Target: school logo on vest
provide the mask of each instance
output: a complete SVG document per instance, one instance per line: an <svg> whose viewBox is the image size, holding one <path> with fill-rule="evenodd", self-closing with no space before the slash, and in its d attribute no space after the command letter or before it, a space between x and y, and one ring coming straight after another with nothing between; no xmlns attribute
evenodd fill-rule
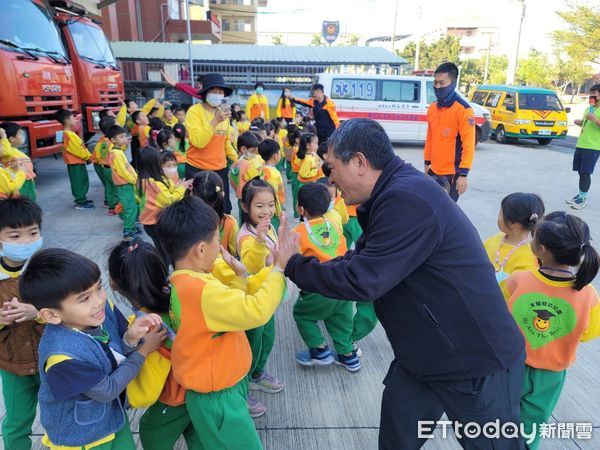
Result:
<svg viewBox="0 0 600 450"><path fill-rule="evenodd" d="M555 340L567 335L574 330L576 323L576 315L574 310L570 304L565 300L561 298L550 297L542 293L534 293L523 294L514 302L512 310L512 315L529 343L532 349L540 348Z"/></svg>
<svg viewBox="0 0 600 450"><path fill-rule="evenodd" d="M340 243L340 237L338 233L333 230L328 229L327 225L324 221L323 223L312 224L311 227L316 243L320 251L331 257L337 256L337 249Z"/></svg>
<svg viewBox="0 0 600 450"><path fill-rule="evenodd" d="M322 30L322 34L324 39L327 43L331 44L338 38L339 34L340 27L339 25L339 21L323 21Z"/></svg>

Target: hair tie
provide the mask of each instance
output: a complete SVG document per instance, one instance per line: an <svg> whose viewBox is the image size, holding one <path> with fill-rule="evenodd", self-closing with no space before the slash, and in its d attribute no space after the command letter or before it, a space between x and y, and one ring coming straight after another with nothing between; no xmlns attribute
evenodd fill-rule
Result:
<svg viewBox="0 0 600 450"><path fill-rule="evenodd" d="M539 217L537 213L533 213L533 215L532 213L529 219L531 221L537 221Z"/></svg>
<svg viewBox="0 0 600 450"><path fill-rule="evenodd" d="M585 242L581 244L580 249L582 252L584 248L587 245L589 245L589 242Z"/></svg>
<svg viewBox="0 0 600 450"><path fill-rule="evenodd" d="M169 294L171 291L171 289L169 285L164 285L162 288L162 289L165 294Z"/></svg>
<svg viewBox="0 0 600 450"><path fill-rule="evenodd" d="M139 245L137 242L136 244L132 245L131 244L128 248L128 253L131 253L139 247Z"/></svg>
<svg viewBox="0 0 600 450"><path fill-rule="evenodd" d="M216 186L215 189L217 193L221 191L221 187L220 186Z"/></svg>

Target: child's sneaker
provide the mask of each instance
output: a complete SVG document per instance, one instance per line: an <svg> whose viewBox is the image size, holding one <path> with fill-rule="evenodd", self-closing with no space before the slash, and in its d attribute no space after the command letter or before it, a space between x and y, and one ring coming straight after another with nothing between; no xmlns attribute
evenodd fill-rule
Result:
<svg viewBox="0 0 600 450"><path fill-rule="evenodd" d="M335 360L331 352L328 347L320 349L321 348L312 348L307 351L303 351L296 353L295 359L297 363L301 365L308 366L319 365L323 366L332 364Z"/></svg>
<svg viewBox="0 0 600 450"><path fill-rule="evenodd" d="M92 204L94 203L82 203L80 204L76 204L75 207L76 210L94 210L95 208L96 207Z"/></svg>
<svg viewBox="0 0 600 450"><path fill-rule="evenodd" d="M108 208L108 202L106 201L103 202L103 207L106 208Z"/></svg>
<svg viewBox="0 0 600 450"><path fill-rule="evenodd" d="M109 208L108 211L108 216L116 216L117 214L116 209L114 208Z"/></svg>
<svg viewBox="0 0 600 450"><path fill-rule="evenodd" d="M571 206L572 209L580 210L586 207L586 198L578 197Z"/></svg>
<svg viewBox="0 0 600 450"><path fill-rule="evenodd" d="M143 232L139 229L136 229L132 231L125 231L123 234L123 239L126 240L130 240L140 235Z"/></svg>
<svg viewBox="0 0 600 450"><path fill-rule="evenodd" d="M577 195L572 198L565 200L565 203L569 205L571 205L575 204L578 199L580 198L578 193Z"/></svg>
<svg viewBox="0 0 600 450"><path fill-rule="evenodd" d="M284 384L278 379L272 375L264 372L257 378L251 378L249 382L249 389L251 390L262 391L268 393L278 393L284 389Z"/></svg>
<svg viewBox="0 0 600 450"><path fill-rule="evenodd" d="M363 356L363 352L361 348L359 347L357 342L355 340L352 345L353 346L353 350L359 358Z"/></svg>
<svg viewBox="0 0 600 450"><path fill-rule="evenodd" d="M360 360L356 353L354 350L350 356L346 356L338 354L336 360L335 358L335 363L344 367L351 372L355 372L361 369L361 365Z"/></svg>
<svg viewBox="0 0 600 450"><path fill-rule="evenodd" d="M93 200L88 200L90 199L86 200L85 199L84 203L89 204L95 205L94 204Z"/></svg>
<svg viewBox="0 0 600 450"><path fill-rule="evenodd" d="M248 393L247 402L249 412L252 418L258 418L266 413L267 409L252 393Z"/></svg>

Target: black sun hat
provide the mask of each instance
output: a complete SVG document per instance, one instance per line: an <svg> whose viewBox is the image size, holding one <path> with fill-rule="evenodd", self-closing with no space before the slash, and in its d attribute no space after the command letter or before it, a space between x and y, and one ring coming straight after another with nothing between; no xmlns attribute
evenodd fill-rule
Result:
<svg viewBox="0 0 600 450"><path fill-rule="evenodd" d="M223 89L226 97L231 95L233 91L231 88L226 86L222 75L217 73L208 73L203 76L202 81L202 89L197 92L201 95L205 93L209 90L216 87Z"/></svg>

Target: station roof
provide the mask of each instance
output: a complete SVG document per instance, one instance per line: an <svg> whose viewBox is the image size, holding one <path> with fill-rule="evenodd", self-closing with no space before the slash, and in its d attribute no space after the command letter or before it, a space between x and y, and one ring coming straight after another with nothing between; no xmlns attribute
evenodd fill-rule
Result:
<svg viewBox="0 0 600 450"><path fill-rule="evenodd" d="M192 44L192 54L194 62L217 63L244 63L265 64L318 65L385 65L398 66L408 62L403 58L398 56L386 49L379 47L341 46L275 46L220 44L214 45ZM189 60L187 43L159 42L142 42L121 41L110 43L114 54L117 59L129 61L162 61L185 62Z"/></svg>

